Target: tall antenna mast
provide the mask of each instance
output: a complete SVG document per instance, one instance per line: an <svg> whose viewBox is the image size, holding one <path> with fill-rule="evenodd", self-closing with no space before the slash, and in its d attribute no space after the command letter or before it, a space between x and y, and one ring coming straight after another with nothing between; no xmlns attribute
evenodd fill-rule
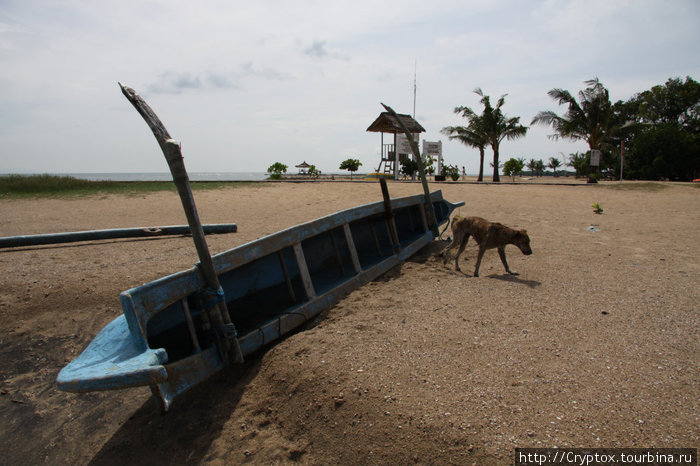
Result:
<svg viewBox="0 0 700 466"><path fill-rule="evenodd" d="M416 114L416 101L417 83L416 79L417 69L417 60L414 60L414 75L413 104L413 117L415 120Z"/></svg>

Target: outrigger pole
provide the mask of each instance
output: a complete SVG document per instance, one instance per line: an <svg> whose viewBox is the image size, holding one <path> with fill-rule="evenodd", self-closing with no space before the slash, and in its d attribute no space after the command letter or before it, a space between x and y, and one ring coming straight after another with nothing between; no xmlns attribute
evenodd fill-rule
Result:
<svg viewBox="0 0 700 466"><path fill-rule="evenodd" d="M428 220L435 239L440 235L438 227L434 208L431 200L430 193L425 173L425 170L418 146L409 130L393 109L382 103L380 104L393 116L404 132L409 142L416 161L418 166L419 175L421 180L425 196L428 214Z"/></svg>
<svg viewBox="0 0 700 466"><path fill-rule="evenodd" d="M0 248L19 247L89 241L147 237L148 238L177 235L186 235L191 233L188 225L176 225L174 226L140 227L83 231L2 237L0 241ZM237 224L215 224L202 226L205 234L233 233L237 231Z"/></svg>
<svg viewBox="0 0 700 466"><path fill-rule="evenodd" d="M144 119L153 133L163 152L168 164L182 203L200 261L199 266L210 293L216 297L216 303L209 311L209 318L212 324L220 354L223 360L228 359L232 362L243 362L243 358L236 334L236 329L230 318L223 293L205 237L197 211L183 159L180 144L171 138L165 127L152 109L134 90L119 83L122 92Z"/></svg>

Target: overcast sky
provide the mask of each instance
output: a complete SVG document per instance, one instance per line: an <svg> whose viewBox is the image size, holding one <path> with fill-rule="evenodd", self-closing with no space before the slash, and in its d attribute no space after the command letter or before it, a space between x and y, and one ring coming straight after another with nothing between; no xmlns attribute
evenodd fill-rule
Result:
<svg viewBox="0 0 700 466"><path fill-rule="evenodd" d="M432 141L442 140L445 162L467 167L469 174L478 171L478 151L448 140L439 131L444 126L466 124L452 109L461 104L482 110L474 89L479 87L494 100L507 93L504 112L527 125L539 110L565 111L545 94L554 87L579 92L585 80L598 77L609 90L614 102L676 77L700 79L700 0L463 1L305 1L86 1L0 0L0 173L31 172L167 172L167 165L148 127L120 92L117 81L134 88L153 107L173 137L181 142L188 171L264 171L277 160L291 167L305 160L325 172L339 172L339 162L349 157L361 159L363 172L372 171L379 163L380 135L365 131L387 103L400 113L413 113L414 68L417 76L416 119L427 129L422 138ZM587 148L584 144L551 141L549 127L532 127L524 139L503 142L500 160L516 157L544 159Z"/></svg>

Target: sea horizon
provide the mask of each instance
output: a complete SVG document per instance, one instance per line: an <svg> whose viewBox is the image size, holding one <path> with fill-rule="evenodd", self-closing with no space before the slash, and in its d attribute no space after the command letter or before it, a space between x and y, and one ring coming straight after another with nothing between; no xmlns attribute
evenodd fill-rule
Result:
<svg viewBox="0 0 700 466"><path fill-rule="evenodd" d="M58 173L34 172L22 172L20 173L2 173L0 176L6 176L12 174L29 175L27 176L47 174L58 176L67 176L92 181L172 181L172 175L168 172L94 172L76 173L72 172ZM268 178L268 174L264 172L190 172L188 174L190 181L262 181Z"/></svg>
<svg viewBox="0 0 700 466"><path fill-rule="evenodd" d="M90 181L143 181L147 182L154 181L172 181L172 175L168 172L85 172L81 173L73 172L52 173L42 172L33 172L19 171L17 172L6 172L0 173L0 176L17 175L29 176L39 175L67 176ZM263 181L269 178L268 172L190 172L188 174L190 181ZM323 173L324 177L333 176L348 177L350 173ZM354 173L352 177L361 178L368 173ZM475 177L478 175L467 173L467 177ZM295 176L295 173L288 173L287 175Z"/></svg>

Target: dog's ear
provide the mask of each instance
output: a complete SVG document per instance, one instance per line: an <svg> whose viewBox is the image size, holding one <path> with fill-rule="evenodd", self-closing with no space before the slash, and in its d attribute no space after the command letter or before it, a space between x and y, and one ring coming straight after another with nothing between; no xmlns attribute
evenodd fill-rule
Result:
<svg viewBox="0 0 700 466"><path fill-rule="evenodd" d="M529 237L526 230L522 229L517 231L516 232L515 237L521 240L525 241L529 241Z"/></svg>

